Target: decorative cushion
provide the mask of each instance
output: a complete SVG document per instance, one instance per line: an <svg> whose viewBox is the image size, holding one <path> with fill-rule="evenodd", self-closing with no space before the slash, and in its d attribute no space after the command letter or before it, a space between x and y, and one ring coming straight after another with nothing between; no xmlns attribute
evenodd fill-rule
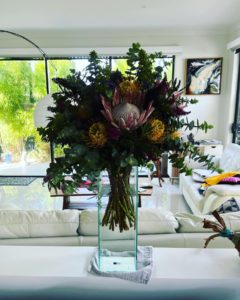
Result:
<svg viewBox="0 0 240 300"><path fill-rule="evenodd" d="M176 233L175 229L178 228L178 223L174 216L172 212L163 209L157 208L138 208L138 234L147 234L170 233ZM84 210L80 216L79 229L78 231L80 235L89 236L94 236L98 235L97 218L97 210ZM122 238L122 239L131 237L133 233L130 229L129 231L122 232L120 237L119 237L114 233L110 238ZM104 227L100 230L104 231L108 227ZM116 232L118 229L116 227ZM105 231L104 235L107 233Z"/></svg>
<svg viewBox="0 0 240 300"><path fill-rule="evenodd" d="M232 198L228 200L220 206L217 210L220 214L225 213L231 212L235 212L240 210L240 199L238 199Z"/></svg>
<svg viewBox="0 0 240 300"><path fill-rule="evenodd" d="M77 231L79 224L79 211L75 210L53 211L34 211L12 210L5 210L0 212L0 238L19 238L42 237L71 236L77 235Z"/></svg>
<svg viewBox="0 0 240 300"><path fill-rule="evenodd" d="M138 211L138 230L139 234L149 234L170 233L176 233L175 229L179 228L178 227L178 222L175 218L173 213L170 211L168 211L163 208L139 208Z"/></svg>
<svg viewBox="0 0 240 300"><path fill-rule="evenodd" d="M215 222L217 220L211 215L202 215L200 216L194 215L187 213L176 213L175 216L179 223L179 228L178 232L184 233L203 232L212 232L212 230L203 228L203 220L205 219L210 220ZM232 230L235 231L240 231L240 212L234 212L230 213L222 214L221 216L224 220L227 227Z"/></svg>
<svg viewBox="0 0 240 300"><path fill-rule="evenodd" d="M229 177L225 178L220 181L220 184L240 184L240 177L236 176L232 176L234 177Z"/></svg>

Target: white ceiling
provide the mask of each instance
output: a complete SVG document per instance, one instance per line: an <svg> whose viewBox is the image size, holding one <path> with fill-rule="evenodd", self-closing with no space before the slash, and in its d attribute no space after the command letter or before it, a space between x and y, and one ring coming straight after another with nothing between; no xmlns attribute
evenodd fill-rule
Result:
<svg viewBox="0 0 240 300"><path fill-rule="evenodd" d="M83 45L92 47L96 45L105 44L105 46L115 45L118 46L128 39L141 41L143 35L146 39L152 36L189 34L187 33L195 34L209 32L231 35L234 32L240 32L240 0L0 0L0 29L9 30L26 36L32 39L43 47L63 47L67 45L73 47L78 47ZM2 34L0 38L0 48L24 47L24 42L18 41L18 45L14 44L16 39L12 36Z"/></svg>
<svg viewBox="0 0 240 300"><path fill-rule="evenodd" d="M50 30L58 31L61 30L112 29L134 29L138 28L164 30L209 30L228 31L239 25L240 21L240 0L86 0L42 0L38 1L32 0L0 0L0 29L6 29L16 31L27 31L34 30L43 32Z"/></svg>

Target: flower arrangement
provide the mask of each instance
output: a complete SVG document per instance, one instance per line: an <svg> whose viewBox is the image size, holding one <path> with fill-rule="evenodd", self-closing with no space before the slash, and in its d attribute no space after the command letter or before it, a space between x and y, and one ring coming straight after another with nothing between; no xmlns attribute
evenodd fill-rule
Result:
<svg viewBox="0 0 240 300"><path fill-rule="evenodd" d="M184 157L186 153L196 160L201 162L205 161L209 168L213 168L213 164L208 156L202 155L190 140L184 141L181 137L180 130L186 130L190 131L194 128L206 131L212 127L205 122L201 124L197 121L188 122L186 115L190 112L186 110L188 104L197 104L197 99L189 99L182 96L183 90L177 80L168 82L166 77L162 76L162 68L155 66L155 59L161 57L161 53L148 54L139 44L135 42L126 54L128 69L124 74L119 71L112 71L108 65L102 66L96 52L92 51L89 57L89 64L83 73L72 71L70 75L65 78L55 78L54 82L58 84L60 91L52 95L55 106L48 109L54 113L47 126L38 130L44 140L62 146L65 154L51 162L44 180L48 183L49 188L58 188L67 193L71 193L76 189L87 179L95 184L101 170L107 170L112 188L110 199L102 224L108 226L113 230L115 226L119 226L120 231L129 229L134 224L134 217L131 197L129 193L129 177L132 166L144 166L150 161L154 161L160 158L163 152L167 151L174 166L187 173L192 172L184 165ZM70 180L66 175L71 175Z"/></svg>

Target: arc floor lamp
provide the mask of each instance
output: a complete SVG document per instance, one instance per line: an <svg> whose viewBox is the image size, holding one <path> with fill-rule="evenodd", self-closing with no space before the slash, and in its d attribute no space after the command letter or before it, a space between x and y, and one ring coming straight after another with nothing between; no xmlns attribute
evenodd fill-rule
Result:
<svg viewBox="0 0 240 300"><path fill-rule="evenodd" d="M34 114L34 118L35 126L38 127L43 127L47 125L47 118L50 114L50 112L46 108L52 104L52 98L50 92L49 69L48 71L48 59L47 55L42 48L41 48L35 43L28 38L20 34L11 31L5 30L1 30L0 28L0 33L4 33L12 35L22 39L26 41L36 48L39 51L43 58L44 62L45 69L46 87L46 91L47 95L37 103ZM54 147L53 143L50 143L50 149L51 161L55 160L54 159Z"/></svg>

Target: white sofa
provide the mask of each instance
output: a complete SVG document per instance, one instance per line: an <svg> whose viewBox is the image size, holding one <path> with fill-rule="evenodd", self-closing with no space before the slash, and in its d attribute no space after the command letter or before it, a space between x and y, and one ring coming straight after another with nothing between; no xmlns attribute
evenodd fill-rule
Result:
<svg viewBox="0 0 240 300"><path fill-rule="evenodd" d="M185 162L187 162L190 167L193 168L193 176L187 176L184 174L180 174L180 189L187 203L191 209L194 214L206 214L220 207L223 203L232 198L240 199L240 185L221 184L210 186L207 190L204 196L199 193L199 190L201 183L194 180L194 172L203 172L204 166L203 164L199 164L189 159ZM229 144L224 150L221 157L215 157L215 162L224 172L235 171L240 171L240 145L234 144ZM206 170L206 175L211 176L214 175Z"/></svg>
<svg viewBox="0 0 240 300"><path fill-rule="evenodd" d="M72 246L97 246L98 241L97 216L97 210L92 210L80 211L76 210L38 211L8 210L0 210L0 245L27 245ZM151 245L155 247L173 247L202 248L207 237L212 234L211 230L203 228L203 217L184 213L174 214L161 208L155 209L139 208L139 232L138 239L139 245ZM240 231L240 213L223 214L226 223L228 227L235 231ZM233 244L227 238L218 238L210 243L209 247L220 248L232 248ZM118 251L121 243L118 238L113 241L108 240L113 250ZM120 238L125 240L128 244L128 232L125 236ZM205 217L213 219L212 215Z"/></svg>

